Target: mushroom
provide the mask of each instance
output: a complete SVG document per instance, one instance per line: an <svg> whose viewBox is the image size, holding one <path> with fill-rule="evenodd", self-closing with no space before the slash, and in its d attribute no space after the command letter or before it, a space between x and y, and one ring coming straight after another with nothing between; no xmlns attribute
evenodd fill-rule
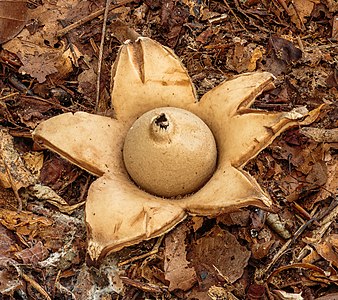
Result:
<svg viewBox="0 0 338 300"><path fill-rule="evenodd" d="M246 73L224 82L207 93L198 102L191 80L181 62L171 50L148 38L140 37L137 41L123 44L112 69L112 104L116 113L116 119L82 112L62 114L41 123L33 133L34 140L95 175L100 177L89 188L86 206L86 220L88 235L88 252L92 260L97 260L112 252L168 232L189 214L212 216L251 205L267 209L272 203L270 197L248 173L243 170L244 165L272 142L275 137L292 126L311 123L317 118L320 108L310 112L305 109L275 113L250 108L257 95L273 87L273 75L267 72Z"/></svg>
<svg viewBox="0 0 338 300"><path fill-rule="evenodd" d="M135 121L129 130L125 138L123 150L123 156L126 169L130 176L141 188L150 193L162 197L173 197L192 193L202 186L209 179L213 173L216 165L217 153L215 140L211 131L203 121L191 112L182 109L170 107L161 107L147 112Z"/></svg>

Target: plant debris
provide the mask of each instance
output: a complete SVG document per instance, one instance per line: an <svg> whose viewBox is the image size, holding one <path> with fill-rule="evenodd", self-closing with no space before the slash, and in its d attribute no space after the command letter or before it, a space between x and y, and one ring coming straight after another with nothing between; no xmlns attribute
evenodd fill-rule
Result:
<svg viewBox="0 0 338 300"><path fill-rule="evenodd" d="M148 0L142 1L116 0L106 9L106 1L73 0L51 1L4 1L0 2L0 286L0 298L9 299L181 299L308 299L324 300L337 298L337 200L338 184L337 177L338 73L337 69L338 5L335 0L249 0L171 1ZM104 176L97 179L109 170L104 162L113 165L117 158L106 153L99 161L85 146L86 166L74 156L59 152L60 156L42 148L32 141L32 130L59 116L60 124L50 128L61 132L59 141L74 139L82 143L83 132L97 125L99 119L127 121L131 113L137 118L142 111L154 108L138 104L138 110L131 109L126 99L137 99L136 89L131 88L135 81L124 82L122 68L128 65L113 62L127 61L119 49L127 40L131 46L141 35L169 48L162 52L179 59L177 67L184 65L195 90L184 84L176 95L194 94L204 102L212 89L247 72L272 73L275 77L275 88L268 84L258 92L251 108L244 101L239 118L253 111L268 111L293 118L294 127L285 131L262 151L233 162L234 166L243 170L269 200L269 209L245 205L235 211L220 210L219 202L210 202L208 216L202 209L211 197L205 195L190 211L204 216L186 215L187 208L162 202L158 208L166 217L160 214L153 224L162 228L168 223L167 212L172 212L170 228L181 222L172 232L158 231L159 238L146 240L106 256L97 263L88 257L86 240L91 236L86 231L84 207L87 198L101 199L102 192L92 193L93 186L103 190L111 181ZM142 69L140 50L130 47L136 74L147 82L149 74L159 74L160 65L155 63L151 70ZM93 150L99 144L114 147L122 142L109 135L94 135ZM211 118L213 128L224 111L217 107L214 115L203 105L202 119ZM122 222L131 207L138 212L135 202L120 203ZM176 79L170 74L158 82L158 88L168 89L161 83ZM238 155L244 154L244 148L234 139L233 145ZM304 108L316 112L311 119L303 120ZM226 184L220 192L222 199L231 199ZM85 115L96 116L86 125L78 121ZM132 225L136 235L143 230L143 222ZM187 97L176 98L179 108L186 105ZM243 86L242 81L233 95L238 94ZM125 98L120 97L122 89L129 93ZM76 126L80 126L76 135L70 134ZM65 123L64 113L72 117ZM247 126L255 128L250 119ZM102 40L103 22L106 29ZM123 135L122 127L116 130ZM112 229L113 223L105 226ZM150 55L149 61L157 57ZM150 231L159 227L148 227ZM69 163L62 156L76 164Z"/></svg>

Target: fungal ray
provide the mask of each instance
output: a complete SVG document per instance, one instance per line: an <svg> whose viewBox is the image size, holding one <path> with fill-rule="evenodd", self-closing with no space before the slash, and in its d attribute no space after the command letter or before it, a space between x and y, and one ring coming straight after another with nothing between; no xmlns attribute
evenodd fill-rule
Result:
<svg viewBox="0 0 338 300"><path fill-rule="evenodd" d="M246 162L270 144L276 136L291 127L313 122L319 114L321 107L309 112L305 110L286 112L268 112L249 108L256 97L264 91L273 87L273 75L266 72L246 73L224 82L204 95L199 102L195 98L195 89L187 72L180 61L171 50L148 38L141 37L134 43L123 44L112 69L112 86L111 97L117 119L80 112L75 114L67 113L42 122L34 131L33 137L40 145L58 153L80 167L100 177L90 186L86 206L86 220L88 235L88 252L93 260L97 260L112 252L168 232L189 214L196 215L214 216L250 205L269 208L272 202L267 192L262 189L253 177L242 169ZM128 131L137 118L150 110L164 107L180 108L195 114L208 126L214 136L217 148L217 161L215 171L207 182L192 193L176 199L158 197L139 188L130 178L123 162L123 145ZM171 129L171 122L167 113L161 122L162 126L153 126L168 133ZM139 54L143 57L134 56L137 49L142 49Z"/></svg>

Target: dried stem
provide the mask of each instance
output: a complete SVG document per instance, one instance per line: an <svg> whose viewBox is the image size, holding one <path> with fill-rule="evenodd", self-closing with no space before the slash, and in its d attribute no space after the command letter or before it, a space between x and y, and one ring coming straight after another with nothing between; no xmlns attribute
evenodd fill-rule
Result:
<svg viewBox="0 0 338 300"><path fill-rule="evenodd" d="M104 13L106 8L103 8L85 17L66 27L58 31L56 35L59 37L63 36L64 35L70 31L96 18ZM134 1L132 0L125 0L113 5L110 9L111 10L132 2Z"/></svg>
<svg viewBox="0 0 338 300"><path fill-rule="evenodd" d="M100 95L100 83L102 66L103 52L105 38L106 30L106 24L108 16L110 3L111 3L111 0L106 0L106 4L105 8L103 24L102 28L102 32L100 46L99 56L98 63L97 80L96 91L97 89L96 97L95 108L95 112L97 112L98 111Z"/></svg>

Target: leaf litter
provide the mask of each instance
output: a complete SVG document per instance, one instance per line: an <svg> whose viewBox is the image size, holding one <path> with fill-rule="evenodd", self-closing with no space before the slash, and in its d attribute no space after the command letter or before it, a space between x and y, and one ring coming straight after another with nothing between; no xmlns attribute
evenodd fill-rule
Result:
<svg viewBox="0 0 338 300"><path fill-rule="evenodd" d="M85 244L85 230L81 206L88 187L89 176L63 166L62 158L56 157L56 172L48 164L49 159L38 159L29 164L24 154L36 150L29 138L29 132L41 121L64 111L93 111L96 85L92 86L97 70L97 46L100 40L102 17L95 18L67 33L68 39L54 35L64 28L58 19L65 20L67 26L104 7L103 1L74 1L42 2L32 1L27 10L27 22L20 17L14 17L21 27L27 24L21 32L7 32L0 50L0 67L1 183L6 189L1 189L0 246L0 294L24 299L28 294L36 298L46 296L57 299L67 299L76 295L79 299L94 296L93 291L105 298L118 299L117 293L124 293L125 297L157 297L159 292L163 298L197 299L256 299L254 295L279 299L334 299L336 280L337 156L337 81L335 61L337 56L337 5L335 1L231 1L164 1L124 1L120 8L111 9L108 22L120 18L128 28L120 35L112 25L107 31L102 72L103 99L109 97L109 70L120 43L112 36L135 36L130 30L149 36L174 49L186 65L200 95L235 74L253 70L267 70L277 76L277 88L263 95L256 103L257 108L283 110L305 104L312 108L323 102L329 104L318 121L310 127L290 130L277 139L271 146L245 167L266 189L274 200L279 217L278 221L266 222L266 215L251 209L243 209L237 216L233 213L213 219L188 220L165 237L163 242L153 251L154 241L148 241L118 254L119 261L135 258L121 268L115 260L92 269L86 265ZM273 227L280 221L291 235L290 239L280 236ZM41 180L41 167L44 173L43 185L40 191L35 183ZM62 90L61 96L51 92L55 87ZM304 254L308 246L311 250L311 259ZM22 211L18 211L18 199L22 200ZM279 249L291 251L279 256ZM261 279L258 270L267 270ZM46 278L42 275L47 269L50 273ZM266 280L276 269L271 281ZM150 273L141 275L142 268ZM270 29L271 36L263 29ZM28 90L34 95L26 96ZM0 22L5 20L0 13Z"/></svg>

